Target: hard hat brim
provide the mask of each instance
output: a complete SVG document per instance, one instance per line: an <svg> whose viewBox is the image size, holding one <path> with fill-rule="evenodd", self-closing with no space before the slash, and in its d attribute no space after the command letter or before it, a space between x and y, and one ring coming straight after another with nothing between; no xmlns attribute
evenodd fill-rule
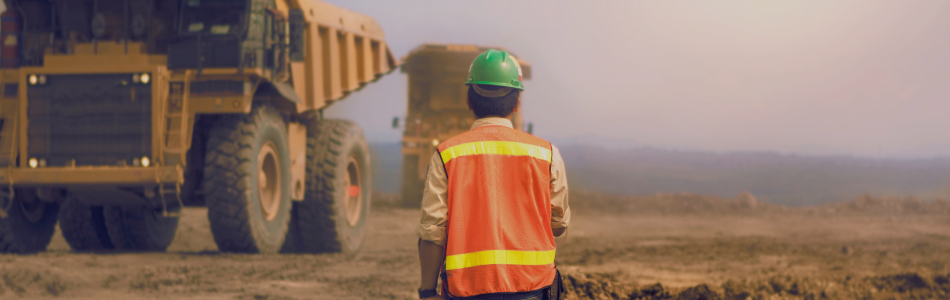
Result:
<svg viewBox="0 0 950 300"><path fill-rule="evenodd" d="M519 85L500 83L496 82L484 81L466 81L465 84L468 85L473 84L484 85L488 85L513 88L524 91L523 85L522 85L518 81Z"/></svg>

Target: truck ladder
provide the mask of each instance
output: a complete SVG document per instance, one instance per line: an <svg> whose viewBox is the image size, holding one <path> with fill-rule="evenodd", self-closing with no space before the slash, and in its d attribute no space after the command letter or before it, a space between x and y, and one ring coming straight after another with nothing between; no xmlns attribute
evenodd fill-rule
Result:
<svg viewBox="0 0 950 300"><path fill-rule="evenodd" d="M188 90L190 86L189 78L190 70L181 76L173 76L169 84L168 98L165 116L165 138L163 150L164 160L165 165L170 165L179 164L183 166L186 164L186 150L189 146L190 140L188 140L190 127L188 115Z"/></svg>
<svg viewBox="0 0 950 300"><path fill-rule="evenodd" d="M10 209L13 209L12 205L15 195L14 184L12 176L9 176L16 164L17 152L16 141L18 128L19 114L19 98L5 98L0 101L0 118L3 118L3 126L0 130L0 154L4 153L8 148L7 156L0 155L0 161L6 160L6 167L7 171L4 176L0 176L0 181L7 181L7 187L0 187L0 218L6 218Z"/></svg>

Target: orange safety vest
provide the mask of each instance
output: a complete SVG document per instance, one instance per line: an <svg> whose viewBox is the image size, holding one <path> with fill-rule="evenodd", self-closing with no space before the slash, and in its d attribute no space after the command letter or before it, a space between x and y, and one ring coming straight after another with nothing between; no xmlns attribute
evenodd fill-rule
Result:
<svg viewBox="0 0 950 300"><path fill-rule="evenodd" d="M444 268L445 278L443 288L452 297L465 297L493 293L509 293L535 291L550 286L555 278L555 244L551 226L551 196L550 192L552 145L547 141L508 127L495 125L479 127L443 142L438 148L448 180L448 215Z"/></svg>

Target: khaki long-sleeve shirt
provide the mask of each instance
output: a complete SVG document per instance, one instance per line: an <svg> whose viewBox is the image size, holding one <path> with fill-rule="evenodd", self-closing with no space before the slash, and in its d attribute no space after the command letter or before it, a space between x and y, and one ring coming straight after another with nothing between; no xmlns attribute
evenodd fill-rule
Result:
<svg viewBox="0 0 950 300"><path fill-rule="evenodd" d="M420 224L417 228L417 234L422 239L444 246L444 232L448 220L447 209L448 196L447 183L447 176L442 165L442 160L437 151L431 157L425 183L422 200L422 215ZM570 210L568 204L568 187L565 166L558 149L552 145L552 155L551 180L550 184L552 209L551 216L551 222L552 228L566 228L570 222ZM511 121L504 118L484 118L474 121L472 129L483 126L499 125L513 128Z"/></svg>

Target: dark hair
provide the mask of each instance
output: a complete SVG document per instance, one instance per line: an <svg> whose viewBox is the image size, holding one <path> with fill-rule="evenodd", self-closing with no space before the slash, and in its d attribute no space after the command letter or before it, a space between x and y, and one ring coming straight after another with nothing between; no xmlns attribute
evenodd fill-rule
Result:
<svg viewBox="0 0 950 300"><path fill-rule="evenodd" d="M491 97L485 97L478 94L473 87L469 86L468 95L468 103L478 118L483 118L487 116L495 115L503 117L507 117L511 115L518 102L518 98L520 94L520 90L514 89L505 96L495 98ZM490 85L479 85L480 89L497 90L503 87Z"/></svg>

